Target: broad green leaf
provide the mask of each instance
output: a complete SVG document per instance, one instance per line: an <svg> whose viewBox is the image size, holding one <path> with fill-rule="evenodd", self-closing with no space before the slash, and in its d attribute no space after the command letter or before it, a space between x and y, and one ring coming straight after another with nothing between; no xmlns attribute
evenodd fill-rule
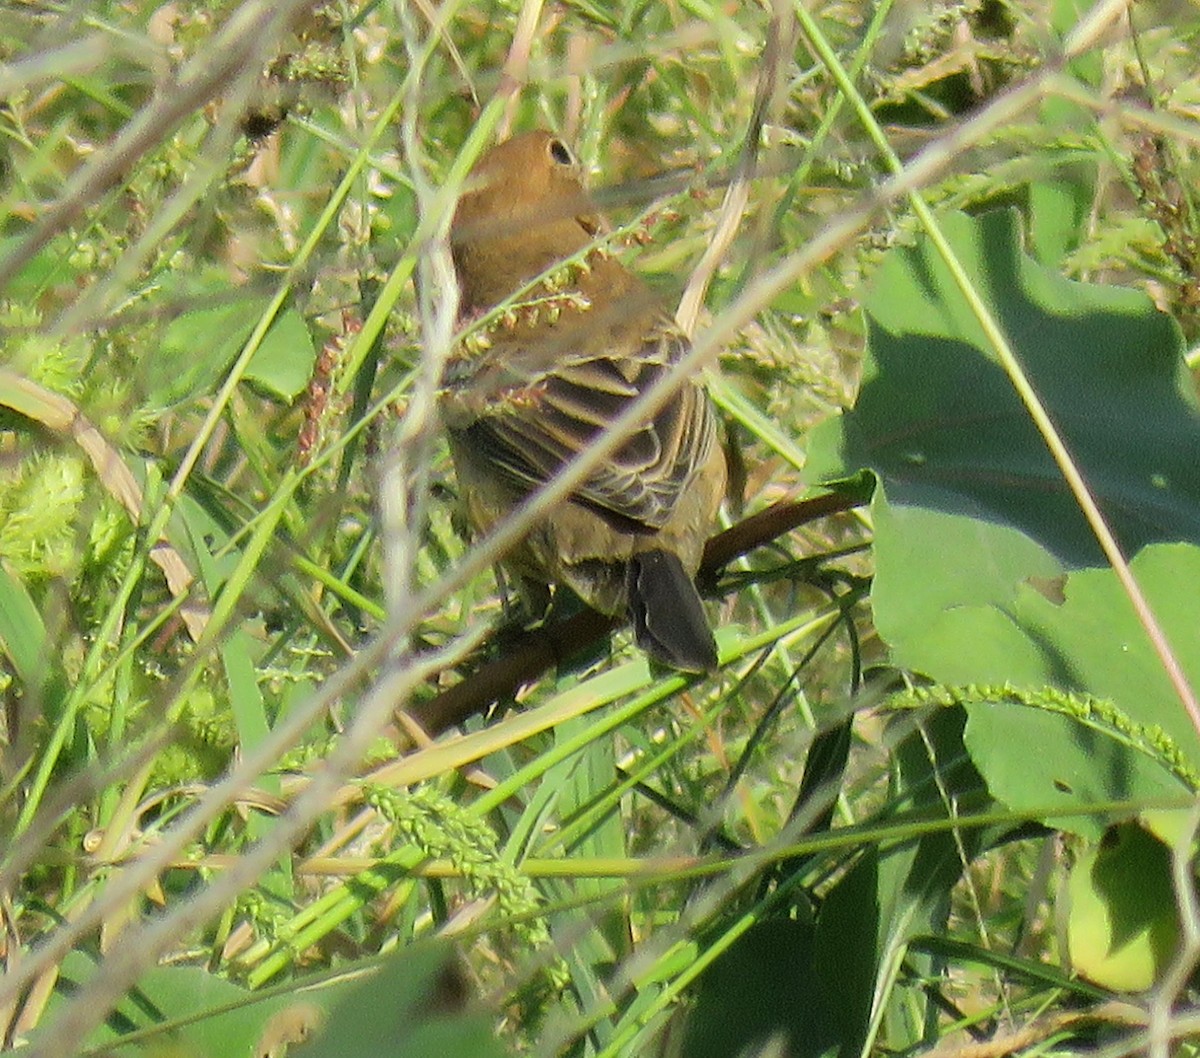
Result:
<svg viewBox="0 0 1200 1058"><path fill-rule="evenodd" d="M1159 727L1186 754L1193 767L1200 771L1200 741L1112 570L1094 569L1070 573L1063 585L1063 602L1059 604L1028 588L1019 593L1015 612L1031 639L1042 644L1049 662L1057 666L1062 684L1112 700L1130 718L1144 727ZM1131 567L1192 687L1200 689L1200 592L1200 548L1178 544L1149 547L1132 559Z"/></svg>
<svg viewBox="0 0 1200 1058"><path fill-rule="evenodd" d="M1072 868L1069 887L1068 937L1072 964L1078 973L1102 986L1121 991L1143 991L1154 985L1177 952L1181 931L1172 881L1169 849L1134 822L1114 826L1101 843L1086 850Z"/></svg>
<svg viewBox="0 0 1200 1058"><path fill-rule="evenodd" d="M813 967L814 926L809 922L775 919L759 922L741 936L707 968L699 980L694 1004L686 1016L680 1053L688 1058L728 1058L735 1055L758 1054L769 1039L783 1044L781 1049L765 1053L784 1053L800 1058L818 1058L834 1044L833 1019Z"/></svg>
<svg viewBox="0 0 1200 1058"><path fill-rule="evenodd" d="M217 387L269 304L265 297L228 292L226 279L219 276L204 276L195 284L176 292L176 296L205 299L216 302L183 312L166 327L156 355L141 366L141 383L150 401L166 407L205 395ZM285 309L277 315L244 371L243 379L288 402L300 393L310 378L317 350L303 317L293 309Z"/></svg>
<svg viewBox="0 0 1200 1058"><path fill-rule="evenodd" d="M943 228L971 281L1000 324L1127 552L1154 541L1200 541L1200 459L1200 413L1182 359L1182 340L1176 324L1139 292L1069 281L1024 254L1016 212L999 210L976 218L954 213L942 218ZM892 502L974 516L1015 526L1071 566L1098 563L1099 549L1061 475L950 274L926 239L891 251L879 269L866 304L869 336L864 382L856 408L840 422L842 468L872 467L887 486Z"/></svg>
<svg viewBox="0 0 1200 1058"><path fill-rule="evenodd" d="M104 1025L93 1031L85 1043L90 1046L115 1045L129 1032L142 1032L144 1052L130 1049L128 1053L169 1054L190 1058L215 1058L230 1055L283 1054L282 1050L268 1051L264 1045L282 1031L296 1043L302 1006L313 1026L323 1018L322 1010L342 986L306 992L303 1004L285 994L262 1000L226 979L195 966L165 966L149 970ZM78 949L67 956L48 1013L59 1010L76 990L103 970L103 964ZM53 1016L43 1019L43 1023L52 1028Z"/></svg>
<svg viewBox="0 0 1200 1058"><path fill-rule="evenodd" d="M190 310L167 325L157 355L143 366L141 381L150 402L166 407L207 394L214 388L246 341L265 304L262 298L236 300L213 307Z"/></svg>
<svg viewBox="0 0 1200 1058"><path fill-rule="evenodd" d="M303 317L295 310L285 310L275 319L246 368L244 379L249 382L256 383L275 395L287 401L294 399L306 386L311 376L316 354L316 347Z"/></svg>
<svg viewBox="0 0 1200 1058"><path fill-rule="evenodd" d="M1078 808L1110 800L1152 801L1181 798L1186 792L1161 763L1100 727L1085 724L1074 718L1012 703L998 702L964 703L968 717L964 740L992 795L1007 807L1043 820L1047 824L1098 841L1105 828L1105 817L1079 814ZM1062 805L1064 816L1053 816L1053 806Z"/></svg>
<svg viewBox="0 0 1200 1058"><path fill-rule="evenodd" d="M991 522L892 504L882 488L874 500L877 570L873 601L877 627L892 649L893 661L942 683L961 687L969 718L965 743L994 797L1013 809L1040 815L1060 804L1065 812L1099 802L1131 800L1160 801L1184 795L1186 789L1164 763L1175 748L1200 771L1200 743L1111 569L1078 570L1056 577L1057 564L1049 554L1014 529ZM1200 599L1191 587L1200 581L1200 549L1183 544L1147 546L1131 565L1195 687L1200 684ZM1045 687L1103 698L1146 735L1139 749L1101 723L1089 725L1069 716L1041 712L1031 706L972 700L970 685L1011 685L1031 693ZM1065 814L1054 823L1095 839L1105 820Z"/></svg>
<svg viewBox="0 0 1200 1058"><path fill-rule="evenodd" d="M879 488L873 501L876 571L872 597L876 625L898 663L946 683L995 682L1045 683L1049 676L1041 652L1014 620L1012 608L1020 586L1030 580L1050 580L1061 571L1053 557L1018 530L987 521L890 503L890 489Z"/></svg>
<svg viewBox="0 0 1200 1058"><path fill-rule="evenodd" d="M508 1053L495 1036L491 1018L456 1012L466 1002L459 993L464 986L457 978L449 946L438 943L413 945L392 955L377 971L348 989L334 1007L322 1032L303 1049L304 1058L445 1058L504 1058Z"/></svg>

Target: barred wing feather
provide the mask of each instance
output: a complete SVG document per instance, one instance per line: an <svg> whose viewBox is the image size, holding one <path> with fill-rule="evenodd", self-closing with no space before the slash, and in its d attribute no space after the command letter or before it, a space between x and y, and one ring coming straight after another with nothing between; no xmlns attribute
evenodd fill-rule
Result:
<svg viewBox="0 0 1200 1058"><path fill-rule="evenodd" d="M685 340L674 330L662 332L643 345L637 355L556 356L553 368L519 376L516 371L531 359L525 351L498 345L489 351L491 394L480 403L478 396L479 375L474 376L476 414L462 432L467 442L481 452L520 490L530 490L553 478L575 455L590 448L608 423L616 419L682 355ZM697 383L689 380L654 416L626 439L611 457L594 470L572 496L576 500L635 529L656 530L666 524L683 489L688 486L692 472L707 460L715 433L712 411Z"/></svg>

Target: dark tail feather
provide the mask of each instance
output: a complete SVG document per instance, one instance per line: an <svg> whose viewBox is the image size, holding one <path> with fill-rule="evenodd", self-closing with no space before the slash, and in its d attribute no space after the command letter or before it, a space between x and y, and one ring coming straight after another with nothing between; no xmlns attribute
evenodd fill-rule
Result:
<svg viewBox="0 0 1200 1058"><path fill-rule="evenodd" d="M638 645L653 658L673 668L687 672L714 672L718 666L716 645L693 580L687 573L677 555L660 549L638 553L630 560L627 581L630 613Z"/></svg>

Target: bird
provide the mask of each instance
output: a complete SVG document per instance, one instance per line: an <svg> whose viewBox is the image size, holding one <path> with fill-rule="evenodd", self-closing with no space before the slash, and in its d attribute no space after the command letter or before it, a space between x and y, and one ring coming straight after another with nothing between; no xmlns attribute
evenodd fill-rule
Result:
<svg viewBox="0 0 1200 1058"><path fill-rule="evenodd" d="M543 129L516 135L485 152L469 174L452 219L449 244L460 291L460 317L465 324L491 312L539 276L547 275L452 353L442 380L440 405L466 516L473 530L484 534L594 442L603 431L687 352L689 343L656 293L596 241L609 228L586 189L580 165L562 139ZM553 589L564 585L591 608L610 615L629 614L638 646L657 662L686 673L710 673L718 668L718 652L694 579L725 492L727 472L715 411L701 380L689 378L563 501L538 520L502 563L532 607L547 610Z"/></svg>

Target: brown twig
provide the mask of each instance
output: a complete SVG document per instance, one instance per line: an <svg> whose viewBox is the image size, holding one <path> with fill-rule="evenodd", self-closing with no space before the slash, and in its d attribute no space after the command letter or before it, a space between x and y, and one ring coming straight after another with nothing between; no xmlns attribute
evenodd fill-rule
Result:
<svg viewBox="0 0 1200 1058"><path fill-rule="evenodd" d="M861 505L867 498L861 490L847 489L828 493L802 501L784 500L746 518L710 539L706 545L699 574L702 579L710 579L732 560L780 537L800 526L829 515L846 511Z"/></svg>
<svg viewBox="0 0 1200 1058"><path fill-rule="evenodd" d="M622 619L586 610L564 620L540 626L513 639L501 656L480 665L471 675L429 700L409 706L407 712L432 737L488 709L492 704L511 695L562 659L607 635L620 624ZM699 576L700 581L712 581L720 570L733 559L821 517L851 509L864 501L860 491L832 492L804 501L782 501L745 519L708 540Z"/></svg>

